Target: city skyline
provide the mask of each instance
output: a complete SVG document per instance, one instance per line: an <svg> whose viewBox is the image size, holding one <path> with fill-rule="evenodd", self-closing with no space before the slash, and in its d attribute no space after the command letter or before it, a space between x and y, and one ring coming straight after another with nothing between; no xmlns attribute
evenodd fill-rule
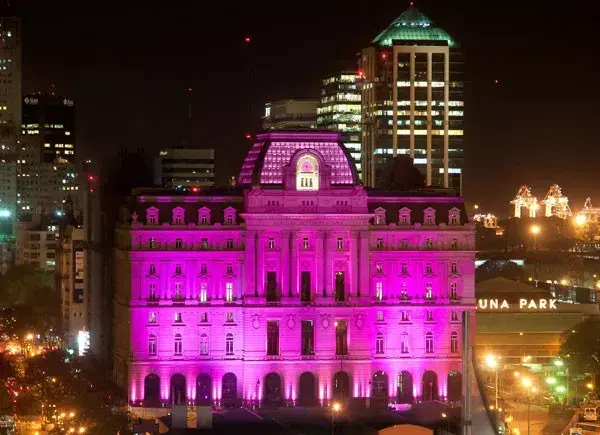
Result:
<svg viewBox="0 0 600 435"><path fill-rule="evenodd" d="M244 138L247 131L257 133L264 101L281 98L319 97L320 80L332 72L356 69L356 54L408 7L408 3L389 8L362 6L359 20L355 16L355 9L321 5L318 9L308 4L290 16L269 7L269 3L242 5L235 16L217 8L210 23L198 26L194 7L134 10L126 8L106 26L94 9L67 2L57 7L23 8L24 92L47 90L51 82L58 91L82 102L78 109L78 133L82 155L100 159L116 153L122 147L133 149L143 148L151 155L182 140L187 111L186 90L193 87L195 130L191 141L197 146L216 149L218 183L225 184L228 176L236 174L251 143ZM592 63L586 54L592 41L586 15L576 21L564 19L562 6L549 3L543 10L528 4L498 7L492 13L473 3L422 1L415 5L465 47L466 88L465 97L465 162L464 191L466 200L479 203L483 210L502 215L509 214L509 203L519 186L526 183L538 191L558 182L578 210L587 196L600 199L600 189L593 189L594 171L593 160L580 157L594 155L590 103L580 99L587 90L584 80L568 80L576 70L583 76ZM247 49L252 50L252 112L249 116L245 81L248 76ZM560 52L569 53L568 62L561 62ZM556 32L569 37L549 39Z"/></svg>

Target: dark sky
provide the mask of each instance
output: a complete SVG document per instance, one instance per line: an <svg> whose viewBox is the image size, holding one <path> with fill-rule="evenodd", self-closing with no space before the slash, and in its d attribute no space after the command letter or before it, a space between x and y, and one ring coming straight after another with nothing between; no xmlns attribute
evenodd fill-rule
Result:
<svg viewBox="0 0 600 435"><path fill-rule="evenodd" d="M241 2L173 1L153 2L23 1L24 39L24 91L47 90L54 83L57 92L74 97L77 103L77 141L82 156L103 159L122 148L141 148L154 155L159 148L178 144L186 135L186 89L193 87L194 122L192 140L198 147L215 147L219 180L237 173L249 145L243 133L258 129L263 103L271 99L318 96L320 80L326 73L356 68L356 53L409 5L402 1ZM416 6L462 44L467 62L464 189L467 200L481 203L484 209L504 215L520 184L530 184L540 200L551 183L559 183L577 209L588 195L600 206L598 119L599 84L597 70L593 68L599 40L592 10L568 2L527 0L512 2L421 0ZM244 35L252 35L251 47L243 44ZM252 86L248 86L248 64L251 68Z"/></svg>

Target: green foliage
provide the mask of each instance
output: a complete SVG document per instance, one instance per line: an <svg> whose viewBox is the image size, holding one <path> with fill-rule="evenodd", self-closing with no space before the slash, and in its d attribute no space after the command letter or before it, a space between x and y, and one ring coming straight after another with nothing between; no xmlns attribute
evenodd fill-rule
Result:
<svg viewBox="0 0 600 435"><path fill-rule="evenodd" d="M566 332L563 343L561 347L561 355L569 361L569 366L573 375L600 374L600 318L589 318L575 326L574 332L570 331Z"/></svg>

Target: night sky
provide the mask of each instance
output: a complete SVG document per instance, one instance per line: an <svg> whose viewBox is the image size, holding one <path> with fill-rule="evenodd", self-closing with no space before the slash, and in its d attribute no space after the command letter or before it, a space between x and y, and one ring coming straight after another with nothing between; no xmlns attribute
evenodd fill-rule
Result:
<svg viewBox="0 0 600 435"><path fill-rule="evenodd" d="M86 158L103 159L123 148L142 149L153 156L160 148L177 145L186 137L186 89L192 88L194 126L191 138L193 146L216 148L218 181L237 173L249 145L243 134L259 129L263 103L271 99L318 96L321 77L329 73L356 67L356 53L410 5L403 1L240 2L132 2L40 1L22 2L24 92L49 90L52 83L58 93L76 98L78 153ZM486 1L422 0L415 5L462 44L467 62L464 187L467 200L479 202L484 210L506 215L509 201L521 184L530 184L540 200L550 184L559 183L577 210L588 195L600 206L598 119L599 87L597 69L591 68L597 57L597 23L585 5L553 1L490 2ZM252 35L251 46L242 43L245 35ZM248 87L249 65L252 87Z"/></svg>

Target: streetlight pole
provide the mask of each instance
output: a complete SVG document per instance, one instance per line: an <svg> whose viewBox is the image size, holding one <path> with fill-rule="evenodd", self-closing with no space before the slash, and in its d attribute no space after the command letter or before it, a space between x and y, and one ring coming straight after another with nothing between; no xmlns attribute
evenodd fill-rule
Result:
<svg viewBox="0 0 600 435"><path fill-rule="evenodd" d="M495 373L495 407L497 411L498 409L498 405L499 395L498 388L499 384L498 379L498 369L496 366Z"/></svg>

